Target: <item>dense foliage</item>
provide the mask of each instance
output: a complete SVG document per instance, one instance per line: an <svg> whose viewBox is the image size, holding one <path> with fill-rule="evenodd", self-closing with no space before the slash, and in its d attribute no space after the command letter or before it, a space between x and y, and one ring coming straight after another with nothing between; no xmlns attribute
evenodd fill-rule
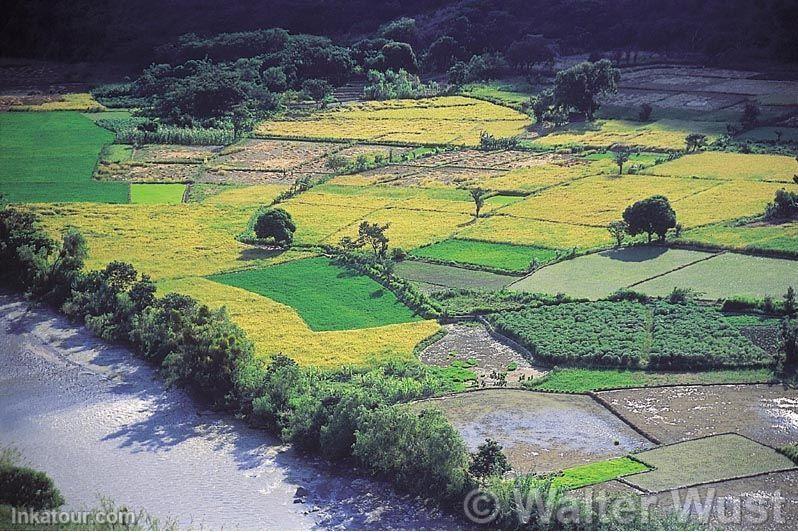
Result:
<svg viewBox="0 0 798 532"><path fill-rule="evenodd" d="M38 511L56 508L64 503L63 497L50 478L43 472L24 467L17 464L15 453L7 449L0 449L0 505L8 505L13 507L30 509Z"/></svg>
<svg viewBox="0 0 798 532"><path fill-rule="evenodd" d="M784 189L778 189L776 193L774 201L767 206L765 214L765 219L778 221L782 220L798 218L798 192L790 192Z"/></svg>
<svg viewBox="0 0 798 532"><path fill-rule="evenodd" d="M433 292L430 296L440 308L443 316L456 316L493 313L524 308L534 308L544 305L560 303L568 300L564 297L503 290L498 291L474 289L452 289Z"/></svg>
<svg viewBox="0 0 798 532"><path fill-rule="evenodd" d="M283 209L275 208L259 213L253 228L256 236L261 239L273 242L277 245L284 246L290 245L293 240L293 235L296 230L296 226L293 221L291 215Z"/></svg>
<svg viewBox="0 0 798 532"><path fill-rule="evenodd" d="M626 231L633 236L643 233L647 235L649 243L655 233L663 241L668 231L676 226L676 215L667 198L658 194L646 199L638 201L624 210L623 219L627 226Z"/></svg>
<svg viewBox="0 0 798 532"><path fill-rule="evenodd" d="M622 300L585 303L571 303L495 314L489 317L499 331L521 342L536 356L551 363L584 366L644 367L675 369L689 369L764 366L773 363L762 349L755 346L746 338L716 310L689 302L673 303L662 301L649 304Z"/></svg>

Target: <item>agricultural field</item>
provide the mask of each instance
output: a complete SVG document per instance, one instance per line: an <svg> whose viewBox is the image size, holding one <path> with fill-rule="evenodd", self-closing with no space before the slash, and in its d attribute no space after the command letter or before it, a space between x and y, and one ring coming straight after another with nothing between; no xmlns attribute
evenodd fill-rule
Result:
<svg viewBox="0 0 798 532"><path fill-rule="evenodd" d="M609 247L612 243L612 238L605 227L600 227L543 221L531 218L522 218L504 214L503 210L499 210L496 215L481 218L475 223L459 229L454 235L458 238L513 244L535 246L554 249L575 249L584 250L602 247Z"/></svg>
<svg viewBox="0 0 798 532"><path fill-rule="evenodd" d="M396 274L407 280L428 285L434 289L459 288L467 289L472 288L500 289L514 281L518 277L439 264L432 264L418 261L406 260L396 265Z"/></svg>
<svg viewBox="0 0 798 532"><path fill-rule="evenodd" d="M792 183L793 177L798 171L798 162L792 157L781 155L751 154L716 152L703 152L701 153L688 155L645 169L643 173L662 176L681 177L696 177L719 180L735 180L739 179L783 182Z"/></svg>
<svg viewBox="0 0 798 532"><path fill-rule="evenodd" d="M651 471L634 474L625 478L630 484L649 493L653 493L710 482L716 482L729 479L791 469L795 468L795 464L788 458L773 449L736 434L721 434L715 436L687 441L642 452L634 455L635 458L652 467Z"/></svg>
<svg viewBox="0 0 798 532"><path fill-rule="evenodd" d="M616 302L600 301L591 303L566 303L524 310L498 313L488 317L498 331L516 340L529 350L533 356L552 364L627 367L634 368L693 369L765 366L772 361L764 351L742 335L739 329L724 320L723 315L713 309L691 304L671 304L663 302L647 304L625 301Z"/></svg>
<svg viewBox="0 0 798 532"><path fill-rule="evenodd" d="M103 183L91 179L101 148L113 140L113 135L108 131L98 127L79 113L65 112L24 112L0 113L0 192L11 202L85 202L128 203L129 187L124 183Z"/></svg>
<svg viewBox="0 0 798 532"><path fill-rule="evenodd" d="M211 280L246 290L266 297L294 308L313 331L322 331L356 329L416 321L420 319L395 298L394 294L368 277L349 273L345 270L332 264L325 258L309 258L297 261L287 262L262 269L249 270L210 276Z"/></svg>
<svg viewBox="0 0 798 532"><path fill-rule="evenodd" d="M252 292L199 277L186 277L158 282L159 293L175 292L191 296L213 308L225 307L234 322L242 328L255 345L257 354L265 360L278 353L289 356L302 365L330 368L338 368L345 364L364 365L397 358L406 359L413 357L413 350L416 345L439 330L440 326L433 320L416 321L356 330L313 331L293 308Z"/></svg>
<svg viewBox="0 0 798 532"><path fill-rule="evenodd" d="M54 98L48 98L40 103L30 104L12 105L9 110L19 112L38 112L61 111L72 111L96 113L106 111L106 107L97 102L89 93L66 93L68 94L59 95Z"/></svg>
<svg viewBox="0 0 798 532"><path fill-rule="evenodd" d="M698 242L740 250L769 250L798 253L798 222L788 222L777 224L755 222L743 225L733 224L714 224L695 228L685 232L681 240L685 242Z"/></svg>
<svg viewBox="0 0 798 532"><path fill-rule="evenodd" d="M533 260L541 264L545 263L555 258L558 254L558 250L528 246L520 246L497 243L467 240L449 239L416 249L411 252L414 257L436 261L468 264L519 272L527 270Z"/></svg>
<svg viewBox="0 0 798 532"><path fill-rule="evenodd" d="M178 204L183 202L183 198L186 190L186 186L181 184L131 184L130 189L131 203L138 204Z"/></svg>
<svg viewBox="0 0 798 532"><path fill-rule="evenodd" d="M415 100L403 100L346 105L338 109L318 112L303 120L273 120L260 123L255 130L256 135L274 137L290 137L307 139L372 141L421 144L477 145L481 131L486 131L497 137L509 137L519 134L531 122L527 116L516 111L484 101L455 96Z"/></svg>

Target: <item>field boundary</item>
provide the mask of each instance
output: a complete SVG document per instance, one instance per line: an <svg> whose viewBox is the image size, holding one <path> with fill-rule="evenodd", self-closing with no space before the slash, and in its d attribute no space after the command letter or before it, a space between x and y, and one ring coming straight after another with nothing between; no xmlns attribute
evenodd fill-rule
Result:
<svg viewBox="0 0 798 532"><path fill-rule="evenodd" d="M584 394L592 398L595 402L614 415L637 433L656 445L661 446L663 442L645 430L634 424L607 401L599 396L594 392L591 391ZM640 462L650 466L641 460L637 460Z"/></svg>
<svg viewBox="0 0 798 532"><path fill-rule="evenodd" d="M701 258L692 262L682 265L667 271L636 282L626 286L627 289L637 286L644 283L664 276L672 273L689 267L704 261L710 260L724 254L729 253L726 251L720 251L709 256Z"/></svg>

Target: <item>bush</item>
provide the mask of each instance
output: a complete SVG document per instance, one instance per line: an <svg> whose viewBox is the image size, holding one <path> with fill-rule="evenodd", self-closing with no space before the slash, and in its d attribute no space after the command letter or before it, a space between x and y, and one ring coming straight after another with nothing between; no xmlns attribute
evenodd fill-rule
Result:
<svg viewBox="0 0 798 532"><path fill-rule="evenodd" d="M479 445L476 453L471 453L471 463L469 467L469 473L474 477L478 479L483 479L492 476L501 476L506 472L512 469L504 453L500 444L494 440L487 438L484 443Z"/></svg>
<svg viewBox="0 0 798 532"><path fill-rule="evenodd" d="M63 498L51 479L43 472L10 464L0 464L0 504L7 504L14 507L36 510L46 510L60 507L64 502Z"/></svg>
<svg viewBox="0 0 798 532"><path fill-rule="evenodd" d="M384 74L376 70L369 70L367 83L364 88L364 97L368 100L376 100L422 98L436 95L439 90L436 82L425 84L421 82L418 76L410 74L403 68L396 72L388 69Z"/></svg>
<svg viewBox="0 0 798 532"><path fill-rule="evenodd" d="M286 211L279 208L262 211L258 216L253 227L255 235L260 239L271 241L277 245L282 246L289 246L293 240L293 235L296 230L296 226L293 221L291 215Z"/></svg>
<svg viewBox="0 0 798 532"><path fill-rule="evenodd" d="M798 217L798 192L790 192L784 189L780 189L776 191L774 201L766 206L765 218L769 220L779 220L790 219Z"/></svg>

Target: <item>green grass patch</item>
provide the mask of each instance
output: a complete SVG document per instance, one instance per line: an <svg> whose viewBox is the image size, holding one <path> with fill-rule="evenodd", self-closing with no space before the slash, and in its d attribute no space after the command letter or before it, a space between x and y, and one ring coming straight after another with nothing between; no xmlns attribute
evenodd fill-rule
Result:
<svg viewBox="0 0 798 532"><path fill-rule="evenodd" d="M104 147L101 153L101 159L104 163L117 164L131 160L133 152L133 148L132 145L122 144L112 144Z"/></svg>
<svg viewBox="0 0 798 532"><path fill-rule="evenodd" d="M738 369L692 372L652 372L640 370L568 368L553 370L545 379L532 386L533 390L572 393L583 393L594 391L664 385L721 384L755 382L766 382L774 379L773 370L766 368Z"/></svg>
<svg viewBox="0 0 798 532"><path fill-rule="evenodd" d="M113 135L77 112L62 111L58 112L28 112L0 113L0 193L4 194L8 202L94 202L127 203L129 191L127 183L98 182L92 179L93 172L103 145L113 141Z"/></svg>
<svg viewBox="0 0 798 532"><path fill-rule="evenodd" d="M318 257L294 261L265 268L210 276L214 281L251 291L292 307L298 312L311 329L318 331L359 329L422 320L398 300L394 294L368 277L351 273L330 263L329 259Z"/></svg>
<svg viewBox="0 0 798 532"><path fill-rule="evenodd" d="M131 203L138 204L177 204L182 203L183 197L187 185L179 184L130 184Z"/></svg>
<svg viewBox="0 0 798 532"><path fill-rule="evenodd" d="M639 453L633 456L656 469L651 471L628 476L625 480L635 486L651 492L657 492L704 483L717 482L733 478L795 468L794 463L787 457L770 448L736 434L722 434L715 436L687 441Z"/></svg>
<svg viewBox="0 0 798 532"><path fill-rule="evenodd" d="M798 464L798 444L787 445L782 447L778 449L779 452L794 462L792 463Z"/></svg>
<svg viewBox="0 0 798 532"><path fill-rule="evenodd" d="M553 478L552 485L570 490L605 482L633 474L649 471L650 467L640 462L627 457L621 457L570 468L563 470L562 474Z"/></svg>
<svg viewBox="0 0 798 532"><path fill-rule="evenodd" d="M761 223L744 225L724 224L715 224L692 229L685 232L681 241L690 243L709 244L731 249L746 250L768 250L791 253L798 253L798 222L787 222L780 224L769 224Z"/></svg>
<svg viewBox="0 0 798 532"><path fill-rule="evenodd" d="M410 281L421 282L438 286L442 289L451 288L474 289L478 288L491 289L500 289L518 278L516 277L444 265L434 264L416 261L406 260L397 264L395 269L396 275Z"/></svg>
<svg viewBox="0 0 798 532"><path fill-rule="evenodd" d="M539 247L516 245L456 239L449 239L416 249L411 254L417 257L452 262L470 264L512 271L523 271L529 268L531 261L536 260L540 263L545 263L554 259L558 251Z"/></svg>

